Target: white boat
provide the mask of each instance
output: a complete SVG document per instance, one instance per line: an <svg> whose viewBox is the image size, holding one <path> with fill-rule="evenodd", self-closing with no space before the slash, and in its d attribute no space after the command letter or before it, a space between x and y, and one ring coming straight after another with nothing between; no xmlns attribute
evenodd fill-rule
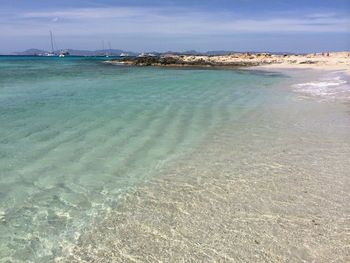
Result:
<svg viewBox="0 0 350 263"><path fill-rule="evenodd" d="M59 57L63 57L68 56L70 55L68 51L66 50L61 50L59 56Z"/></svg>
<svg viewBox="0 0 350 263"><path fill-rule="evenodd" d="M130 55L127 53L122 53L121 52L120 57L128 57Z"/></svg>
<svg viewBox="0 0 350 263"><path fill-rule="evenodd" d="M142 53L137 57L156 57L156 55L151 53Z"/></svg>

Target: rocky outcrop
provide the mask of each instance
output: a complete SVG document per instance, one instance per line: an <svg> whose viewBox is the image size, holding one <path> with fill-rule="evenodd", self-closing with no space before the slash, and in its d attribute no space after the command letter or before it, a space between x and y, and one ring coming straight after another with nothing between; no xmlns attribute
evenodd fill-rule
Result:
<svg viewBox="0 0 350 263"><path fill-rule="evenodd" d="M108 61L105 63L116 64L143 66L186 67L246 67L266 65L294 65L292 66L301 65L309 65L322 66L327 65L334 66L341 65L343 66L350 65L350 52L335 53L307 54L309 55L280 55L265 53L259 53L255 54L247 53L240 53L214 56L202 55L173 55L153 56L131 57Z"/></svg>
<svg viewBox="0 0 350 263"><path fill-rule="evenodd" d="M115 63L122 64L142 66L181 66L204 67L235 67L256 66L260 64L253 61L244 61L224 62L209 60L204 58L192 59L188 60L186 56L177 56L155 57L146 56L144 57L125 58L120 60L115 60Z"/></svg>

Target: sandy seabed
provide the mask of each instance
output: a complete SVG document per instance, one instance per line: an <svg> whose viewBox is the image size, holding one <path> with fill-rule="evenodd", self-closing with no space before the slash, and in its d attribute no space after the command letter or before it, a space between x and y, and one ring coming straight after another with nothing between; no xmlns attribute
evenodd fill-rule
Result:
<svg viewBox="0 0 350 263"><path fill-rule="evenodd" d="M67 248L67 256L56 261L81 262L350 262L350 177L350 129L349 106L345 103L319 102L315 99L305 99L292 94L273 105L266 105L248 113L245 117L218 130L204 143L192 152L169 167L163 167L160 175L127 194L117 208L79 237L76 244Z"/></svg>

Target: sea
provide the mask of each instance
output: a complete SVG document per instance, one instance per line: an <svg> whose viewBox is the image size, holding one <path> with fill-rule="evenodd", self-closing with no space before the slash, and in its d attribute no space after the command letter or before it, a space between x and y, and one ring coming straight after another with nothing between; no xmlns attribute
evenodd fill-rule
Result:
<svg viewBox="0 0 350 263"><path fill-rule="evenodd" d="M349 115L350 88L347 75L342 71L230 69L138 67L106 64L102 57L39 57L1 56L0 61L0 262L265 262L308 261L327 262L331 259L346 260L349 223L350 120Z"/></svg>

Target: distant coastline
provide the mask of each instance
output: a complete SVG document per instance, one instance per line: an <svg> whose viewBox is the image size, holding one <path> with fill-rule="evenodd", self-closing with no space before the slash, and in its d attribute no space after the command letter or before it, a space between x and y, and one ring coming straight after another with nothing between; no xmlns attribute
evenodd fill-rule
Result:
<svg viewBox="0 0 350 263"><path fill-rule="evenodd" d="M138 56L145 53L141 52L128 50L118 49L102 49L92 50L74 49L68 48L67 51L73 56L102 56L106 54L113 56L119 56L125 54L132 56ZM157 56L161 56L166 54L179 55L193 55L200 56L198 55L209 56L221 56L225 55L238 54L242 51L222 50L215 50L200 52L195 50L175 51L168 50L164 52L154 51L149 51L145 54L153 54ZM32 48L22 51L15 51L10 53L6 53L0 54L2 56L10 56L8 55L15 56L38 56L45 55L51 51L40 49ZM305 53L295 52L279 52L257 51L248 51L252 54L265 53L269 53L278 55L306 54ZM55 53L59 53L61 50L54 50Z"/></svg>

